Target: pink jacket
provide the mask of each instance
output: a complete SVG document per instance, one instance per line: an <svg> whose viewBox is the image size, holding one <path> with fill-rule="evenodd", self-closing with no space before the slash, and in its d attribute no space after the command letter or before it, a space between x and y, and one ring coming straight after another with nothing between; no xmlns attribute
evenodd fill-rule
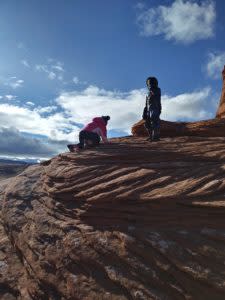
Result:
<svg viewBox="0 0 225 300"><path fill-rule="evenodd" d="M100 117L96 117L94 118L93 118L92 122L86 125L82 130L88 131L90 132L94 132L98 134L102 138L103 142L107 142L107 131L105 121Z"/></svg>

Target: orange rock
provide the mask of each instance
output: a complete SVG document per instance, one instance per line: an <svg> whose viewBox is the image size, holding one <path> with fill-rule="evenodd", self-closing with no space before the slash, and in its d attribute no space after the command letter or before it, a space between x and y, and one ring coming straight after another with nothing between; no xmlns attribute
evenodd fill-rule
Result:
<svg viewBox="0 0 225 300"><path fill-rule="evenodd" d="M220 101L218 109L216 115L217 118L225 118L225 67L224 65L224 69L222 73L223 81L222 92Z"/></svg>
<svg viewBox="0 0 225 300"><path fill-rule="evenodd" d="M225 291L224 277L225 271L225 174L225 137L183 137L165 138L156 143L149 143L142 137L113 138L111 145L102 145L97 148L79 153L64 153L42 164L27 168L23 173L1 184L0 189L2 212L0 227L0 299L22 300L27 299L85 299L89 300L168 299L224 299Z"/></svg>

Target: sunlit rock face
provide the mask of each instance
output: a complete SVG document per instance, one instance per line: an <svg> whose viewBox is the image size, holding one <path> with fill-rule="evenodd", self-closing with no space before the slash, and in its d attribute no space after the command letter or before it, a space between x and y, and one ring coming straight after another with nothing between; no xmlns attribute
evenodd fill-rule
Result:
<svg viewBox="0 0 225 300"><path fill-rule="evenodd" d="M223 79L223 83L221 97L215 119L193 122L172 122L161 120L161 128L160 133L161 137L189 136L204 136L213 137L225 136L225 65L222 73ZM144 120L141 120L132 126L132 134L135 136L148 136L147 132L144 125Z"/></svg>
<svg viewBox="0 0 225 300"><path fill-rule="evenodd" d="M129 137L113 140L111 145L102 145L95 149L77 153L64 153L43 164L32 166L16 177L0 182L1 225L0 230L0 299L33 299L37 300L54 299L147 299L224 299L225 291L225 217L225 137L183 137L165 138L156 143L150 143L141 137Z"/></svg>
<svg viewBox="0 0 225 300"><path fill-rule="evenodd" d="M219 105L216 116L218 118L225 118L225 67L224 65L224 69L222 73L223 83L221 97Z"/></svg>

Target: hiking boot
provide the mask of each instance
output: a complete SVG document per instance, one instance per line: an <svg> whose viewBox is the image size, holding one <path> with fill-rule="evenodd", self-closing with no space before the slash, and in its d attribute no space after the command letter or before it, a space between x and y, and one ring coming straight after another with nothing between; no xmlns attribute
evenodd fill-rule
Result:
<svg viewBox="0 0 225 300"><path fill-rule="evenodd" d="M79 145L75 145L71 144L72 145L67 145L68 148L70 152L73 152L82 150L81 146L80 148Z"/></svg>

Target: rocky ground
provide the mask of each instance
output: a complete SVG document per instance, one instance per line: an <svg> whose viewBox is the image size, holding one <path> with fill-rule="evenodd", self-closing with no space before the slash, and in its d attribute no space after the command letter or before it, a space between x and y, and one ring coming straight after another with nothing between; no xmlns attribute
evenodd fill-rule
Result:
<svg viewBox="0 0 225 300"><path fill-rule="evenodd" d="M225 299L225 139L220 137L185 137L165 138L156 143L151 143L140 137L128 137L114 140L111 145L103 145L97 149L76 153L64 153L44 163L27 168L23 173L12 179L0 181L2 222L0 233L0 299L91 299Z"/></svg>

